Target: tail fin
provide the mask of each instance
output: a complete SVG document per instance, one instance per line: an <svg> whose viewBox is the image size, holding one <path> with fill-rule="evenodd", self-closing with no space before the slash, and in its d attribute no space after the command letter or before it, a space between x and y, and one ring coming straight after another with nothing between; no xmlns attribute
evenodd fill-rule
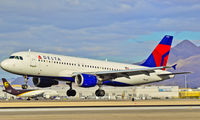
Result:
<svg viewBox="0 0 200 120"><path fill-rule="evenodd" d="M4 91L11 94L15 93L16 91L9 83L5 78L2 78L2 79L5 89Z"/></svg>
<svg viewBox="0 0 200 120"><path fill-rule="evenodd" d="M151 67L155 67L166 66L167 64L168 59L170 50L171 49L172 39L173 41L173 36L165 35L164 37L157 46L148 58L143 64L141 64L142 66Z"/></svg>

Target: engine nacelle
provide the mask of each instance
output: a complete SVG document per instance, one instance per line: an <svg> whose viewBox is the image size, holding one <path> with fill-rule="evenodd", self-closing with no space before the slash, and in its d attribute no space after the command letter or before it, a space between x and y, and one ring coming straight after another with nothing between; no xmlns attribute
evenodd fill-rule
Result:
<svg viewBox="0 0 200 120"><path fill-rule="evenodd" d="M58 81L57 81L53 79L45 78L41 78L33 77L33 82L36 87L51 87L53 85L58 85Z"/></svg>
<svg viewBox="0 0 200 120"><path fill-rule="evenodd" d="M75 83L80 87L93 87L97 85L97 77L93 75L85 74L80 74L76 75L75 79Z"/></svg>

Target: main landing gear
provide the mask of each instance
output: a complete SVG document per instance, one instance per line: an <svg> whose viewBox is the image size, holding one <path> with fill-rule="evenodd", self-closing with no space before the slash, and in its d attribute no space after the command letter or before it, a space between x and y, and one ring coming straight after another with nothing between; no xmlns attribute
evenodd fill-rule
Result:
<svg viewBox="0 0 200 120"><path fill-rule="evenodd" d="M105 91L101 89L101 87L100 85L98 90L96 90L95 95L98 97L103 97L105 95Z"/></svg>
<svg viewBox="0 0 200 120"><path fill-rule="evenodd" d="M72 90L72 82L67 83L69 82L65 83L68 84L70 88L71 89L67 90L66 95L70 97L71 95L72 97L76 96L76 92L73 88ZM101 89L101 85L99 85L99 89L97 90L96 90L95 94L97 97L101 97L105 96L105 91Z"/></svg>
<svg viewBox="0 0 200 120"><path fill-rule="evenodd" d="M68 84L70 88L67 92L67 94L66 92L67 96L70 96L68 97L72 96L72 97L76 96L76 92L73 88L72 90L72 82L68 83L65 84Z"/></svg>
<svg viewBox="0 0 200 120"><path fill-rule="evenodd" d="M25 84L22 85L22 89L27 89L28 87L27 83L28 81L28 77L26 76L24 76Z"/></svg>

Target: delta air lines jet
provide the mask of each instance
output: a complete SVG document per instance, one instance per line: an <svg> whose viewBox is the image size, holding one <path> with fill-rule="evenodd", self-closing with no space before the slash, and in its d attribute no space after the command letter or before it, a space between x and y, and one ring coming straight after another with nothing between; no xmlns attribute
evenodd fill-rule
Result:
<svg viewBox="0 0 200 120"><path fill-rule="evenodd" d="M20 75L23 75L25 79L25 83L27 83L28 77L33 77L33 82L35 86L40 87L49 87L53 85L57 85L59 81L65 81L70 87L66 94L69 96L76 96L76 91L72 87L72 83L76 83L79 87L83 87L87 88L90 87L99 86L99 89L95 91L96 96L105 96L105 91L101 87L102 85L119 86L132 86L161 81L172 78L177 74L185 74L189 72L174 73L164 70L167 68L171 68L171 67L175 68L175 66L166 66L168 60L169 54L171 47L173 36L166 35L157 46L151 54L144 63L140 65L126 64L114 62L105 61L74 57L43 53L39 52L35 52L29 51L13 53L9 58L1 62L1 68L8 72ZM28 88L26 84L22 86L24 89Z"/></svg>

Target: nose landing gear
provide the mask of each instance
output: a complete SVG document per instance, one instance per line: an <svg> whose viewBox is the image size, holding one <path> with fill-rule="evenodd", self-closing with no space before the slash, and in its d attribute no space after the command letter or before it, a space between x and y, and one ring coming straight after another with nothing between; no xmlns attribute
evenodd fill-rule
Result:
<svg viewBox="0 0 200 120"><path fill-rule="evenodd" d="M28 85L24 85L26 84L22 85L22 89L27 89L28 87Z"/></svg>
<svg viewBox="0 0 200 120"><path fill-rule="evenodd" d="M22 89L27 89L28 87L27 83L28 81L28 77L26 76L24 76L25 83L26 84L22 85Z"/></svg>

